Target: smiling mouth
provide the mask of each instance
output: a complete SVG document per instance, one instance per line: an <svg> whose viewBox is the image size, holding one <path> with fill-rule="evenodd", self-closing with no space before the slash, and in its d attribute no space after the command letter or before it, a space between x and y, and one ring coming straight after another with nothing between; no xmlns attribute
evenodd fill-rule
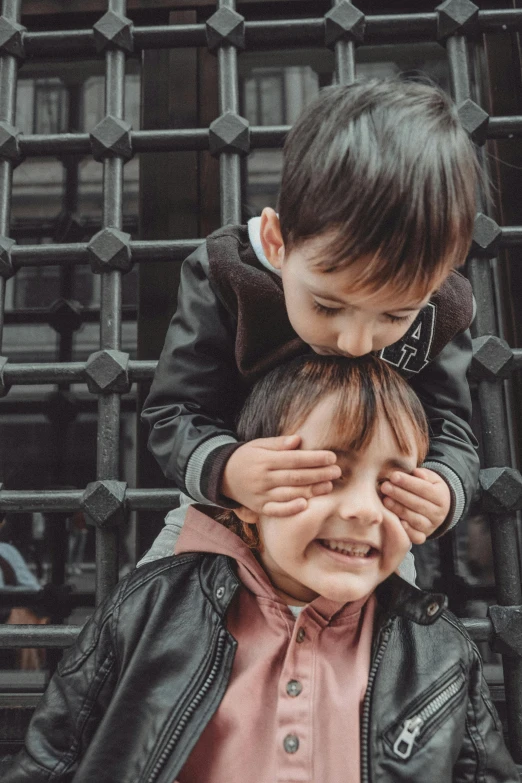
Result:
<svg viewBox="0 0 522 783"><path fill-rule="evenodd" d="M364 559L369 558L377 554L377 550L368 544L343 542L335 540L325 539L317 539L318 544L329 552L333 552L348 557L354 557Z"/></svg>

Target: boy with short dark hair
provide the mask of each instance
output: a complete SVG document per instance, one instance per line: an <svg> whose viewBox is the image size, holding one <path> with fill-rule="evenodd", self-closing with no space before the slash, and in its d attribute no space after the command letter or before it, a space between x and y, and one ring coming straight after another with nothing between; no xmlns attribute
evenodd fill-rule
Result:
<svg viewBox="0 0 522 783"><path fill-rule="evenodd" d="M242 227L227 226L214 233L183 265L178 304L142 416L150 426L149 446L166 475L182 490L181 506L167 516L167 524L142 563L172 552L188 506L193 501L261 510L283 517L305 508L310 497L329 492L340 470L331 452L300 450L297 436L242 444L237 439L234 422L251 385L271 368L307 352L352 357L375 352L407 378L422 401L430 424L430 448L425 464L409 477L396 470L386 488L387 503L400 517L413 543L422 543L428 535L445 532L466 512L475 487L479 465L470 424L471 404L466 375L471 356L470 324L474 313L471 286L454 268L464 263L472 232L478 171L474 152L451 101L438 89L413 82L372 80L324 90L293 127L285 144L279 215L269 208Z"/></svg>
<svg viewBox="0 0 522 783"><path fill-rule="evenodd" d="M273 783L281 780L305 783L466 783L473 780L518 783L517 771L504 745L501 725L483 679L479 653L456 618L445 609L445 596L421 592L394 573L409 547L410 540L398 517L383 504L383 488L396 468L410 476L428 449L427 423L420 403L403 378L380 359L370 356L346 361L313 355L282 364L258 382L244 408L237 430L243 441L299 434L303 449L332 450L342 471L329 493L311 497L306 508L284 519L242 508L228 512L227 527L209 516L213 508L190 508L175 555L144 566L125 578L84 628L76 644L65 655L31 721L22 753L0 766L1 783L239 783Z"/></svg>

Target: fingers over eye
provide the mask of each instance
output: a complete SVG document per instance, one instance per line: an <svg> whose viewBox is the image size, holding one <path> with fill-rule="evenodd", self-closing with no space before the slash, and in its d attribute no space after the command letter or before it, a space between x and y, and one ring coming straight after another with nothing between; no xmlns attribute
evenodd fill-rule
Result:
<svg viewBox="0 0 522 783"><path fill-rule="evenodd" d="M278 517L282 518L294 515L303 512L307 507L307 500L302 497L286 502L280 502L270 501L265 504L262 510L263 514L270 517Z"/></svg>
<svg viewBox="0 0 522 783"><path fill-rule="evenodd" d="M412 543L418 545L423 544L426 540L426 534L419 531L414 528L405 520L401 518L401 523L405 530Z"/></svg>

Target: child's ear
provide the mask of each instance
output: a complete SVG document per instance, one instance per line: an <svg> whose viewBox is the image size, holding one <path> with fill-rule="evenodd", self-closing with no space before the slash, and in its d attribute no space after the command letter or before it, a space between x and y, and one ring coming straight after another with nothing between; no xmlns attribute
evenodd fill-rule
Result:
<svg viewBox="0 0 522 783"><path fill-rule="evenodd" d="M255 512L245 507L241 506L242 507L234 508L234 514L243 522L250 525L257 523L259 519L259 515Z"/></svg>
<svg viewBox="0 0 522 783"><path fill-rule="evenodd" d="M260 229L260 239L263 249L264 254L271 265L277 269L281 269L284 258L284 245L277 213L271 208L263 208L261 216Z"/></svg>

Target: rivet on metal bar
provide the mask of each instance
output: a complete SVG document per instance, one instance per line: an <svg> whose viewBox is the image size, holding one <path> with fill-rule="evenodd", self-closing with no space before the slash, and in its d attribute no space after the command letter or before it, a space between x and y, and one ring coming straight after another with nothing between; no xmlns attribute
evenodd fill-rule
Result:
<svg viewBox="0 0 522 783"><path fill-rule="evenodd" d="M333 48L336 43L341 40L353 40L359 43L363 43L366 26L366 19L363 13L346 0L342 0L325 14L325 43L327 47Z"/></svg>
<svg viewBox="0 0 522 783"><path fill-rule="evenodd" d="M0 277L7 279L11 277L15 274L15 269L12 260L12 255L11 251L14 245L16 244L14 240L8 237L0 236Z"/></svg>
<svg viewBox="0 0 522 783"><path fill-rule="evenodd" d="M497 652L510 657L522 658L522 606L502 606L494 605L488 607L488 615L492 622L494 635L493 638L492 649Z"/></svg>
<svg viewBox="0 0 522 783"><path fill-rule="evenodd" d="M3 14L0 18L0 55L5 54L14 56L19 59L23 59L25 55L23 38L26 31L25 27L12 20L8 19Z"/></svg>
<svg viewBox="0 0 522 783"><path fill-rule="evenodd" d="M105 228L93 236L87 246L87 249L90 256L90 262L93 272L100 273L113 269L119 270L123 272L128 272L132 266L132 258L130 246L130 234L115 228Z"/></svg>
<svg viewBox="0 0 522 783"><path fill-rule="evenodd" d="M472 253L493 257L496 255L502 235L502 230L498 224L492 219L483 213L479 212L476 216L474 224L472 244Z"/></svg>
<svg viewBox="0 0 522 783"><path fill-rule="evenodd" d="M478 20L479 8L469 0L448 0L435 8L438 14L437 23L437 36L440 41L457 33L462 34L467 34L476 32L478 28Z"/></svg>
<svg viewBox="0 0 522 783"><path fill-rule="evenodd" d="M49 308L48 324L59 334L66 334L78 330L83 322L82 313L83 307L78 301L61 298L54 301Z"/></svg>
<svg viewBox="0 0 522 783"><path fill-rule="evenodd" d="M128 369L129 361L129 354L116 350L105 349L91 354L86 364L85 372L87 385L90 392L94 394L125 393L130 389L130 382Z"/></svg>
<svg viewBox="0 0 522 783"><path fill-rule="evenodd" d="M512 350L506 341L493 335L483 335L483 336L473 339L472 344L473 355L471 365L471 373L474 378L479 379L497 380L509 377L511 372L514 359L514 355Z"/></svg>
<svg viewBox="0 0 522 783"><path fill-rule="evenodd" d="M132 20L121 14L109 10L93 25L93 32L96 49L100 52L109 49L120 49L126 52L131 53L134 47L133 42L133 25Z"/></svg>
<svg viewBox="0 0 522 783"><path fill-rule="evenodd" d="M19 141L20 131L8 122L4 121L0 121L0 159L12 161L13 164L21 163L22 157L20 150Z"/></svg>
<svg viewBox="0 0 522 783"><path fill-rule="evenodd" d="M125 520L125 494L128 483L114 480L100 480L88 484L82 496L80 505L90 521L97 527L105 528L119 525Z"/></svg>
<svg viewBox="0 0 522 783"><path fill-rule="evenodd" d="M216 53L219 47L223 45L230 45L242 50L245 48L245 22L244 17L231 8L225 7L221 7L206 21L206 32L207 46L212 53Z"/></svg>
<svg viewBox="0 0 522 783"><path fill-rule="evenodd" d="M128 160L132 157L131 126L128 122L108 114L105 118L100 121L90 133L90 138L93 157L97 160L100 161L106 158L119 157Z"/></svg>
<svg viewBox="0 0 522 783"><path fill-rule="evenodd" d="M513 511L522 508L522 477L519 471L513 468L504 467L487 468L480 471L479 478L479 483L484 510L493 513L504 514L508 511Z"/></svg>
<svg viewBox="0 0 522 783"><path fill-rule="evenodd" d="M250 147L250 143L249 124L247 120L233 112L226 112L211 123L210 128L210 151L212 155L217 156L226 151L236 152L242 155L248 154Z"/></svg>
<svg viewBox="0 0 522 783"><path fill-rule="evenodd" d="M469 135L472 140L479 146L483 145L487 139L487 134L489 119L489 115L476 103L472 100L468 98L457 106L457 111L462 125Z"/></svg>

